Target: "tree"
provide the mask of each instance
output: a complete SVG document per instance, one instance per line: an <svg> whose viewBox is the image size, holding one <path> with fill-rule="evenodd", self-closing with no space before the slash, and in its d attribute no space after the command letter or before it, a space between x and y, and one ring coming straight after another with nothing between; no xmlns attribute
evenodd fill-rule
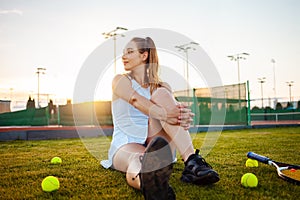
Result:
<svg viewBox="0 0 300 200"><path fill-rule="evenodd" d="M281 104L281 103L278 102L276 105L276 110L282 110L283 108Z"/></svg>

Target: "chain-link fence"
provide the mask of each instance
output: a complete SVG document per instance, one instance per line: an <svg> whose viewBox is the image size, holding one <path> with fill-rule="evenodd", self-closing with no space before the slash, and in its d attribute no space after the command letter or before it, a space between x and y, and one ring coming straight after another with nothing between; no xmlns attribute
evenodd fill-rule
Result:
<svg viewBox="0 0 300 200"><path fill-rule="evenodd" d="M300 120L300 99L293 98L294 101L290 101L286 98L266 99L255 99L249 100L249 90L246 83L229 85L207 88L195 88L192 90L187 90L174 92L174 96L178 101L188 105L195 114L193 125L251 125L251 121L275 121ZM76 113L76 125L112 125L111 101L94 102L75 104L68 103L67 105L53 106L53 102L46 107L37 109L33 106L24 110L13 112L8 112L0 114L0 126L9 126L50 125L62 125L75 126L74 113ZM266 105L263 108L259 105Z"/></svg>

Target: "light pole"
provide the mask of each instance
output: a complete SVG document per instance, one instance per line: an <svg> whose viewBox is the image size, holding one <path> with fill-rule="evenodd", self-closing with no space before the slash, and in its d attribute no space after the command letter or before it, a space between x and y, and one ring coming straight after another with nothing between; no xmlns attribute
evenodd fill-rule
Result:
<svg viewBox="0 0 300 200"><path fill-rule="evenodd" d="M40 97L39 99L40 93L40 74L45 74L45 72L43 72L47 69L45 68L37 68L37 72L36 72L38 76L38 93L37 98L38 98L37 102L38 104L38 108L40 108Z"/></svg>
<svg viewBox="0 0 300 200"><path fill-rule="evenodd" d="M184 44L175 46L178 50L179 51L183 51L185 53L186 59L186 63L185 74L186 84L187 96L189 96L189 69L188 64L189 66L188 61L188 51L191 50L195 50L197 49L192 46L198 46L199 44L195 42L191 41L193 42L191 42Z"/></svg>
<svg viewBox="0 0 300 200"><path fill-rule="evenodd" d="M245 60L247 58L244 56L248 56L251 54L243 52L245 53L240 53L232 55L226 56L229 58L233 61L236 61L237 62L238 74L238 94L239 110L240 114L239 116L241 120L241 98L240 83L240 67L239 60L241 59Z"/></svg>
<svg viewBox="0 0 300 200"><path fill-rule="evenodd" d="M260 78L258 78L259 83L261 83L261 98L262 110L264 108L263 101L263 83L265 83L266 78L264 77Z"/></svg>
<svg viewBox="0 0 300 200"><path fill-rule="evenodd" d="M293 86L294 82L295 81L289 81L287 82L286 82L289 87L289 98L290 100L289 100L291 104L291 99L292 99L291 96L291 87Z"/></svg>
<svg viewBox="0 0 300 200"><path fill-rule="evenodd" d="M245 53L237 53L239 54L230 55L227 57L234 61L237 61L238 73L238 84L240 84L240 71L239 60L241 59L245 60L247 58L244 56L248 56L251 54Z"/></svg>
<svg viewBox="0 0 300 200"><path fill-rule="evenodd" d="M116 42L117 36L121 36L124 37L125 35L117 33L118 30L122 30L126 31L129 29L121 27L116 27L115 29L111 31L106 33L107 32L102 33L102 35L106 38L104 39L113 38L114 42L114 74L116 74Z"/></svg>
<svg viewBox="0 0 300 200"><path fill-rule="evenodd" d="M274 87L273 85L274 95L274 109L276 106L277 102L277 98L276 95L277 97L276 92L276 78L275 67L275 63L276 63L274 59L271 59L271 63L273 63L273 83Z"/></svg>

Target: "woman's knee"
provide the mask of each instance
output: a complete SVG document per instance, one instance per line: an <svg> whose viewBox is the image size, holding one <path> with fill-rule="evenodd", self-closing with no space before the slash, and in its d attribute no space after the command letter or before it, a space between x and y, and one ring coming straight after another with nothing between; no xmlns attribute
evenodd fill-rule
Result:
<svg viewBox="0 0 300 200"><path fill-rule="evenodd" d="M163 87L160 87L153 93L151 97L151 101L152 101L157 104L163 106L167 106L176 105L176 101L173 96L171 92L167 89Z"/></svg>
<svg viewBox="0 0 300 200"><path fill-rule="evenodd" d="M129 143L131 144L127 144L120 148L115 154L113 160L113 165L115 169L120 171L127 172L128 170L128 168L131 164L136 162L139 161L139 156L144 152L145 148L145 147L139 144Z"/></svg>

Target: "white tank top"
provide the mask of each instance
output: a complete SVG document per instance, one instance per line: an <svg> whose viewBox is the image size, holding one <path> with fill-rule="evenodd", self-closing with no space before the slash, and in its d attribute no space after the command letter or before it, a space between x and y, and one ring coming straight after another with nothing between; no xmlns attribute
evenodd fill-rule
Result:
<svg viewBox="0 0 300 200"><path fill-rule="evenodd" d="M118 98L112 102L112 111L114 128L111 145L108 154L108 160L101 161L102 166L106 168L111 167L112 163L112 159L114 155L119 148L125 144L134 143L145 144L147 138L148 132L148 123L149 117L134 107L126 101L120 98ZM133 79L128 76L132 83L132 87L137 93L146 98L151 99L150 88L146 88L142 87Z"/></svg>
<svg viewBox="0 0 300 200"><path fill-rule="evenodd" d="M149 117L140 111L124 100L120 98L115 100L112 103L112 109L114 128L114 135L115 135L121 132L122 134L126 134L127 136L136 138L144 141L147 137L148 131L148 121ZM150 99L150 89L141 87L134 79L131 79L132 86L134 90L142 96L143 96L148 99Z"/></svg>

